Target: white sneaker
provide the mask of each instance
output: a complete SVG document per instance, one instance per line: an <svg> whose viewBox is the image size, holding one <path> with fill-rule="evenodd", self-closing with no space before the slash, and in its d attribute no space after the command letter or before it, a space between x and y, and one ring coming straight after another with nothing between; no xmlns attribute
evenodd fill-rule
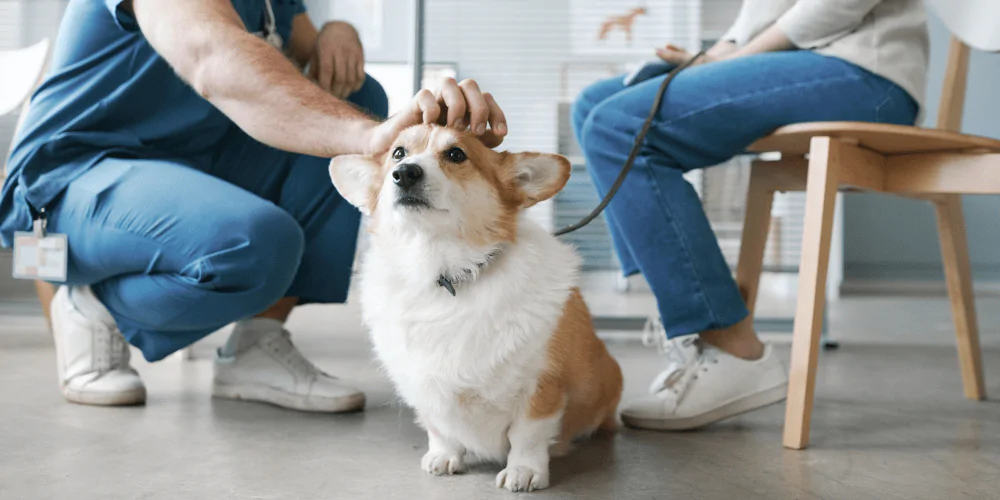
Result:
<svg viewBox="0 0 1000 500"><path fill-rule="evenodd" d="M364 393L321 371L305 358L292 343L289 334L277 320L255 319L238 323L226 346L219 349L214 365L215 373L212 393L214 397L227 399L259 401L287 408L303 411L339 413L363 409L365 402Z"/></svg>
<svg viewBox="0 0 1000 500"><path fill-rule="evenodd" d="M622 421L627 425L638 428L660 430L686 430L701 427L714 422L785 400L787 389L787 376L783 366L770 345L766 345L762 356L755 360L744 360L731 355L701 341L694 335L667 341L661 327L654 324L647 331L644 341L657 343L669 360L668 367L653 380L647 396L625 403L621 411Z"/></svg>
<svg viewBox="0 0 1000 500"><path fill-rule="evenodd" d="M135 370L130 367L130 348L110 315L88 286L60 286L51 303L51 313L59 379L63 395L70 402L92 405L131 405L144 403L146 398L145 386Z"/></svg>

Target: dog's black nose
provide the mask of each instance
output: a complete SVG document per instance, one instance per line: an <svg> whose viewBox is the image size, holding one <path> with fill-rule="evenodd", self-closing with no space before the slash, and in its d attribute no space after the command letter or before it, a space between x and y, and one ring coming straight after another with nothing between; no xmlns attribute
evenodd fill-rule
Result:
<svg viewBox="0 0 1000 500"><path fill-rule="evenodd" d="M422 168L415 164L408 164L410 163L400 165L393 171L392 176L395 184L404 190L408 190L417 183L418 183L423 176L423 172Z"/></svg>

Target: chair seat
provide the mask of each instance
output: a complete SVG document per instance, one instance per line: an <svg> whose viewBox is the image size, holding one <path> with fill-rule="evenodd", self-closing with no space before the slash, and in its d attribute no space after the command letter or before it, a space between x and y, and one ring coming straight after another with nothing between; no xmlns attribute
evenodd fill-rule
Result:
<svg viewBox="0 0 1000 500"><path fill-rule="evenodd" d="M1000 151L1000 140L948 131L907 126L857 122L811 122L791 125L779 128L770 135L759 140L747 149L754 152L773 152L778 151L788 154L805 154L809 152L810 141L812 137L823 136L850 140L863 148L885 154L899 154L967 150Z"/></svg>

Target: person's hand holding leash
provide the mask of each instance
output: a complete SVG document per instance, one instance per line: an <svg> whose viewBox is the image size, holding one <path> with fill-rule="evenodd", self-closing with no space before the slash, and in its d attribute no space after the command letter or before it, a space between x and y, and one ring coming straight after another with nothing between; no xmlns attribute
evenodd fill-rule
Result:
<svg viewBox="0 0 1000 500"><path fill-rule="evenodd" d="M365 80L363 47L358 34L354 27L343 21L334 21L324 25L317 38L309 69L310 76L322 88L338 98L345 99L361 88Z"/></svg>
<svg viewBox="0 0 1000 500"><path fill-rule="evenodd" d="M742 46L739 46L731 40L720 40L712 47L704 52L692 65L697 65L728 60L758 54L781 51L796 50L795 46L783 32L778 25L774 24ZM663 48L656 49L656 55L663 60L674 65L678 66L691 59L694 56L684 49L667 43Z"/></svg>
<svg viewBox="0 0 1000 500"><path fill-rule="evenodd" d="M656 55L661 59L676 66L680 66L695 56L684 49L668 43L665 47L656 49ZM697 60L692 63L692 65L698 65L717 61L721 59L709 51Z"/></svg>
<svg viewBox="0 0 1000 500"><path fill-rule="evenodd" d="M403 110L370 130L365 153L374 155L388 150L396 136L405 128L422 123L432 123L472 131L488 147L492 148L501 144L508 131L504 113L490 93L482 93L476 81L467 79L458 84L453 78L446 78L435 92L424 89L417 93Z"/></svg>

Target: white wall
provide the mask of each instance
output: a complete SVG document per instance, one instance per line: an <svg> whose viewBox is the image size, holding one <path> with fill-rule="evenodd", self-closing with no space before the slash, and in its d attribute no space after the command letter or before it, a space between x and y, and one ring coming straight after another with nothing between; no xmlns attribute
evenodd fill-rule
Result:
<svg viewBox="0 0 1000 500"><path fill-rule="evenodd" d="M557 103L560 96L560 69L570 50L568 0L511 0L500 2L488 0L427 0L425 36L425 57L427 62L457 63L459 78L474 77L483 88L489 90L504 109L509 123L510 135L504 147L518 150L555 151L557 131Z"/></svg>
<svg viewBox="0 0 1000 500"><path fill-rule="evenodd" d="M358 30L365 48L366 60L381 63L407 63L411 60L414 19L414 0L310 0L308 7L311 19L318 24L333 20L345 20L354 25Z"/></svg>
<svg viewBox="0 0 1000 500"><path fill-rule="evenodd" d="M729 28L735 19L743 0L702 0L701 14L702 30L702 36L706 39L717 39Z"/></svg>

